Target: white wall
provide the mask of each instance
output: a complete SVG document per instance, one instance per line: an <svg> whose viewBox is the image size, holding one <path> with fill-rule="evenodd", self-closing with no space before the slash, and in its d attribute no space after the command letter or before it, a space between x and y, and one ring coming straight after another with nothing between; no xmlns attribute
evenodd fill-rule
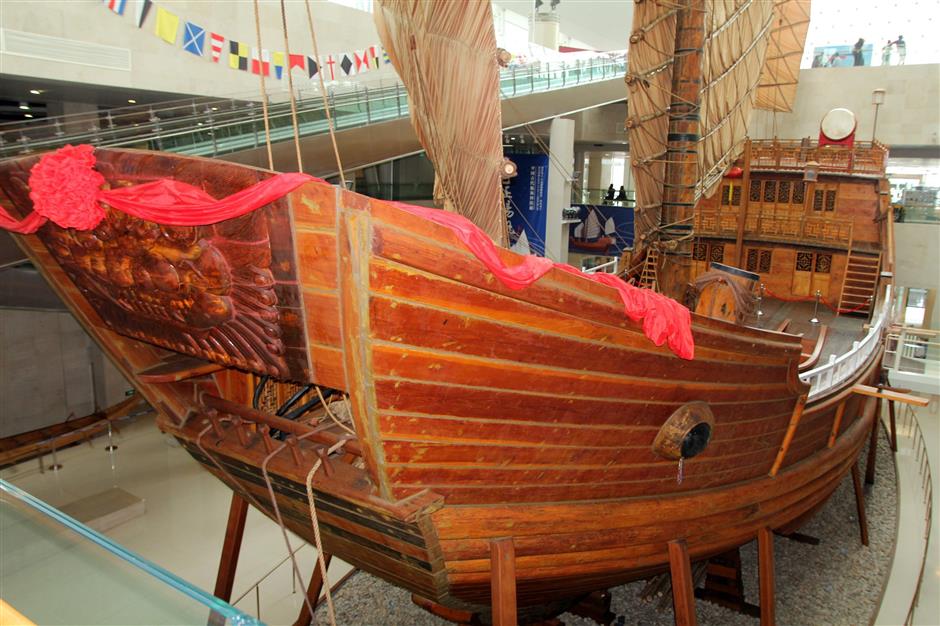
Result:
<svg viewBox="0 0 940 626"><path fill-rule="evenodd" d="M40 46L43 50L32 57L10 54L11 33L4 32L4 49L0 53L0 73L84 83L201 95L224 96L240 94L255 96L260 92L258 75L228 68L228 39L234 39L256 47L255 26L252 3L247 1L209 0L192 1L166 0L153 4L142 28L137 28L133 18L138 0L127 0L123 16L111 12L102 0L0 0L0 27L7 30L65 39L63 44L93 46L80 52L69 53L54 46ZM349 51L380 43L371 14L329 2L311 2L320 55ZM211 62L207 33L204 57L198 57L183 50L181 40L184 20L226 37L219 64ZM303 2L287 2L286 6L291 52L314 56ZM260 0L263 48L284 51L279 2L275 0ZM176 44L170 45L154 35L158 5L179 15L181 22ZM130 65L123 69L109 69L91 60L94 50L111 55L129 54ZM391 65L381 65L382 69L355 77L358 81L395 80ZM306 84L312 88L319 83L294 69L295 86ZM266 81L269 91L286 90L287 79L277 80L272 77Z"/></svg>
<svg viewBox="0 0 940 626"><path fill-rule="evenodd" d="M925 319L925 326L934 329L940 329L940 303L936 299L940 291L940 224L899 223L895 225L896 250L895 255L895 283L900 286L932 289L934 294L934 303L932 318L928 323Z"/></svg>
<svg viewBox="0 0 940 626"><path fill-rule="evenodd" d="M878 113L877 140L890 145L922 146L940 144L940 64L877 67L823 68L801 70L796 102L793 112L776 114L776 135L782 139L817 138L820 120L832 108L843 107L854 111L858 122L857 139L871 141L874 110L871 100L872 91L878 87L886 90L885 101ZM770 138L774 136L773 126L774 114L758 110L753 116L750 134L752 138Z"/></svg>

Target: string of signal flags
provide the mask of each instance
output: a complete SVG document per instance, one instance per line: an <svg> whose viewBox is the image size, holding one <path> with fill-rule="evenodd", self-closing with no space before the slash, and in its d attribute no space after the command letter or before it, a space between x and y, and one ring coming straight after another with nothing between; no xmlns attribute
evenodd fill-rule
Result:
<svg viewBox="0 0 940 626"><path fill-rule="evenodd" d="M371 45L359 50L323 55L318 59L311 55L301 54L287 54L281 51L261 50L244 42L225 37L221 34L182 18L171 11L148 0L103 0L103 4L116 15L129 14L138 28L142 29L152 14L153 34L168 44L179 47L184 51L201 58L208 57L213 63L236 70L271 76L279 80L296 67L309 78L314 80L320 72L327 82L372 71L378 71L391 62L381 45Z"/></svg>

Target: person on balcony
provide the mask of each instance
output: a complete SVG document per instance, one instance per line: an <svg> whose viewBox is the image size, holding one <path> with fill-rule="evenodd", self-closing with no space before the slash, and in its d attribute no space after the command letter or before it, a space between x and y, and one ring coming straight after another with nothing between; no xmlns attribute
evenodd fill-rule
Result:
<svg viewBox="0 0 940 626"><path fill-rule="evenodd" d="M866 65L863 56L864 38L860 38L853 47L852 52L854 60L853 65L857 67Z"/></svg>
<svg viewBox="0 0 940 626"><path fill-rule="evenodd" d="M887 66L891 64L891 49L894 44L889 39L882 50L882 65Z"/></svg>
<svg viewBox="0 0 940 626"><path fill-rule="evenodd" d="M626 191L624 186L620 186L616 198L617 201L626 201L627 199Z"/></svg>
<svg viewBox="0 0 940 626"><path fill-rule="evenodd" d="M607 190L604 200L607 201L613 201L615 196L615 189L613 184L610 184Z"/></svg>
<svg viewBox="0 0 940 626"><path fill-rule="evenodd" d="M906 51L906 43L903 38L904 37L899 35L898 39L893 42L897 49L899 58L898 65L905 65Z"/></svg>

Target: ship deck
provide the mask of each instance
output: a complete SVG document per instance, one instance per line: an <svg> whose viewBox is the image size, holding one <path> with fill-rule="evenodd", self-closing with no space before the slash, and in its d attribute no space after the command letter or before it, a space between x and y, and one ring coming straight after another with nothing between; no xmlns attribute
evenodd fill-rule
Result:
<svg viewBox="0 0 940 626"><path fill-rule="evenodd" d="M853 342L861 339L865 334L864 326L867 321L867 317L857 314L836 315L833 311L821 303L816 313L819 323L815 324L810 321L814 315L814 302L789 302L765 298L762 304L763 315L755 326L764 329L776 329L787 320L789 321L786 332L799 335L807 339L815 341L824 326L829 328L818 364L826 362L830 354L840 355L851 349Z"/></svg>

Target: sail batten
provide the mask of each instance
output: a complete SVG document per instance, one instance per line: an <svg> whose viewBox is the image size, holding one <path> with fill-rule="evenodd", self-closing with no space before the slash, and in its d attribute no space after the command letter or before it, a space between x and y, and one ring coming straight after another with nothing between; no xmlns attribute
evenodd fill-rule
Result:
<svg viewBox="0 0 940 626"><path fill-rule="evenodd" d="M758 88L755 106L759 109L782 112L791 111L796 94L801 62L810 20L811 0L774 0L774 25L769 37L768 52Z"/></svg>
<svg viewBox="0 0 940 626"><path fill-rule="evenodd" d="M490 2L428 2L420 0L377 0L374 15L379 35L393 65L407 88L412 122L416 133L435 169L435 196L446 208L464 215L482 229L499 245L508 245L507 227L501 184L501 169L503 161L497 49ZM460 67L459 82L453 69Z"/></svg>

